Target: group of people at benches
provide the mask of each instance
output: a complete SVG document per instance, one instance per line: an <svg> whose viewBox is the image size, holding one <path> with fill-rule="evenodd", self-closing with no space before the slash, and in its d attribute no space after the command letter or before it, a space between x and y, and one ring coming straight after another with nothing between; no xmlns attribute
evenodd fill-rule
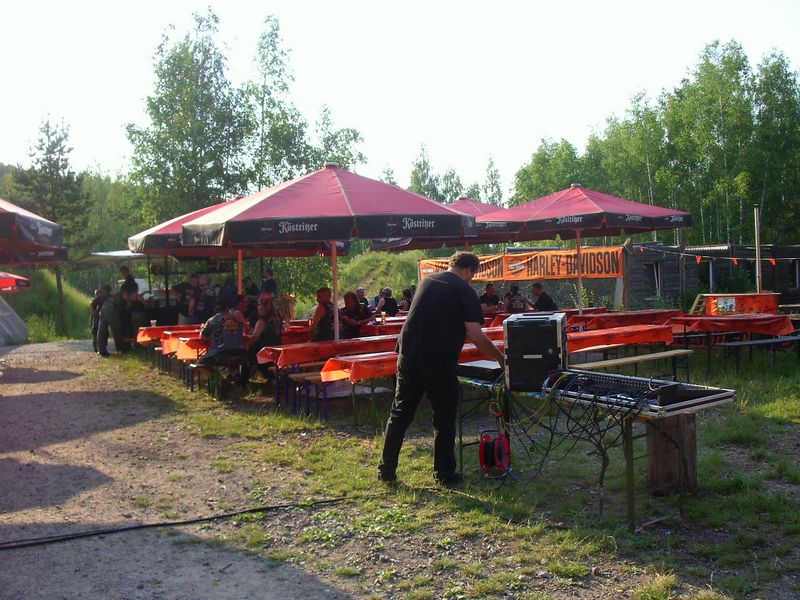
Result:
<svg viewBox="0 0 800 600"><path fill-rule="evenodd" d="M520 293L520 285L515 282L511 284L508 292L501 298L497 293L494 283L488 282L485 288L485 293L478 297L484 314L490 314L499 312L512 313L522 313L529 309L539 311L555 311L559 308L548 293L544 289L541 283L537 282L533 284L531 290L536 299L532 301Z"/></svg>

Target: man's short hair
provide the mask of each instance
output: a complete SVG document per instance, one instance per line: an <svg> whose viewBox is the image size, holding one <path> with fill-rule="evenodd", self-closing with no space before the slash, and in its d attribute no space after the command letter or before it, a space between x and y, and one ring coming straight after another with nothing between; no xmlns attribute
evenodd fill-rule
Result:
<svg viewBox="0 0 800 600"><path fill-rule="evenodd" d="M463 268L468 268L475 272L479 271L480 265L480 260L478 256L470 252L460 251L452 255L449 260L450 267Z"/></svg>
<svg viewBox="0 0 800 600"><path fill-rule="evenodd" d="M543 289L543 285L539 282L535 282L532 286L532 288L541 289Z"/></svg>
<svg viewBox="0 0 800 600"><path fill-rule="evenodd" d="M495 286L493 282L490 282L486 284L485 289L488 290L490 288L496 287Z"/></svg>

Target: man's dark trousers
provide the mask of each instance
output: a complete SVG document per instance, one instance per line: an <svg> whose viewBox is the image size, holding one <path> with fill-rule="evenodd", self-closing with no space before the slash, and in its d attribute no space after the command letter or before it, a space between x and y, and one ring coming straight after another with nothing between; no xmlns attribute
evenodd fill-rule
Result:
<svg viewBox="0 0 800 600"><path fill-rule="evenodd" d="M386 427L382 459L379 469L383 475L393 475L396 471L399 455L406 430L412 421L422 396L425 392L433 408L434 447L434 469L436 477L444 477L455 472L456 464L454 447L455 443L457 413L459 393L459 386L454 363L450 369L433 368L422 362L400 355L398 361L396 394Z"/></svg>

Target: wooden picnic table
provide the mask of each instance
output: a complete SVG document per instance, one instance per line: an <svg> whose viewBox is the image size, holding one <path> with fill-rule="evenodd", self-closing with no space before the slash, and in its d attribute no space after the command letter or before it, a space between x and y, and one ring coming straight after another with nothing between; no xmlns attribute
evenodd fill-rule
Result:
<svg viewBox="0 0 800 600"><path fill-rule="evenodd" d="M639 344L662 343L669 344L673 343L673 333L671 325L632 325L628 326L568 333L568 352L576 352L589 347L622 344Z"/></svg>
<svg viewBox="0 0 800 600"><path fill-rule="evenodd" d="M569 327L581 327L586 330L595 330L634 325L664 325L673 317L682 315L682 311L675 309L653 309L649 310L608 312L599 314L570 315L568 322Z"/></svg>
<svg viewBox="0 0 800 600"><path fill-rule="evenodd" d="M143 345L154 342L160 341L164 331L181 330L191 330L197 328L197 325L164 325L160 326L153 326L141 327L137 330L136 341L138 344Z"/></svg>
<svg viewBox="0 0 800 600"><path fill-rule="evenodd" d="M525 311L529 313L540 314L549 314L564 313L568 319L573 316L579 314L579 309L575 308L570 308L568 309L561 309L554 311ZM506 319L512 314L510 313L500 312L492 315L494 317L490 326L501 326ZM590 307L583 309L583 315L595 315L608 312L606 307Z"/></svg>
<svg viewBox="0 0 800 600"><path fill-rule="evenodd" d="M737 314L720 316L714 315L696 315L678 316L671 318L670 323L684 326L686 331L712 333L742 332L746 333L779 336L791 335L794 331L794 327L790 318L786 315L781 315L761 313L753 313L751 314Z"/></svg>
<svg viewBox="0 0 800 600"><path fill-rule="evenodd" d="M381 335L339 340L333 340L266 347L259 351L257 357L259 364L274 363L280 368L328 359L337 355L374 353L394 351L396 347L399 334ZM492 340L502 339L504 330L500 327L483 329L484 333Z"/></svg>
<svg viewBox="0 0 800 600"><path fill-rule="evenodd" d="M352 384L367 380L394 375L396 371L397 359L397 352L384 352L329 358L321 370L321 378L323 382L330 382L347 379ZM465 344L459 357L459 364L487 358L473 343ZM504 347L504 340L493 340L495 347L502 351Z"/></svg>

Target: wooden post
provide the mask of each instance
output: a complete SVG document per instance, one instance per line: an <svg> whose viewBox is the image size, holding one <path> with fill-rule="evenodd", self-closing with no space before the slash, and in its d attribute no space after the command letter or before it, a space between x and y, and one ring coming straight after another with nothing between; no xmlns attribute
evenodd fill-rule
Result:
<svg viewBox="0 0 800 600"><path fill-rule="evenodd" d="M56 280L58 296L58 309L59 329L61 335L66 335L66 328L65 307L62 277L60 265L56 265L54 269Z"/></svg>
<svg viewBox="0 0 800 600"><path fill-rule="evenodd" d="M695 493L697 489L695 414L685 414L662 418L654 422L647 421L648 487L653 494L664 494L678 489L682 474L686 492Z"/></svg>

